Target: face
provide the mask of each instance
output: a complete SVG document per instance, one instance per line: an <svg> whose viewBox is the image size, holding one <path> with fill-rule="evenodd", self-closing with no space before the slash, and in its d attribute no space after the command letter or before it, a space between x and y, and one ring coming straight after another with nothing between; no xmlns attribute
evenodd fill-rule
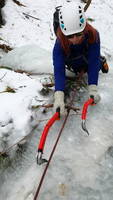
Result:
<svg viewBox="0 0 113 200"><path fill-rule="evenodd" d="M82 32L78 33L72 35L66 36L70 42L70 43L75 44L79 44L83 41L84 35L84 33Z"/></svg>

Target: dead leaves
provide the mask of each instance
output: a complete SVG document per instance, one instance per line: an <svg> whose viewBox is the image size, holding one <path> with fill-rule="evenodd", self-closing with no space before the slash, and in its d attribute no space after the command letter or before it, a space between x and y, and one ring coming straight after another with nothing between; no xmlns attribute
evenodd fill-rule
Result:
<svg viewBox="0 0 113 200"><path fill-rule="evenodd" d="M0 44L0 50L1 48L4 52L9 53L7 52L13 50L13 48L12 48L8 45L4 44Z"/></svg>

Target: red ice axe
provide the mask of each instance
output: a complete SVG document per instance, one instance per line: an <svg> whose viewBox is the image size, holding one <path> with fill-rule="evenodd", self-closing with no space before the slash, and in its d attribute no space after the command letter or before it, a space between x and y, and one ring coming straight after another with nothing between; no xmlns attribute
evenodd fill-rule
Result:
<svg viewBox="0 0 113 200"><path fill-rule="evenodd" d="M89 105L94 105L94 99L92 97L86 101L83 106L82 113L82 117L81 115L82 121L82 129L89 135L88 129L86 127L86 120L87 112Z"/></svg>
<svg viewBox="0 0 113 200"><path fill-rule="evenodd" d="M37 160L37 164L41 165L42 164L45 162L47 162L47 160L42 158L44 147L48 133L50 128L55 122L55 121L60 119L60 108L57 108L56 112L47 123L45 126L41 136L40 141L38 147Z"/></svg>

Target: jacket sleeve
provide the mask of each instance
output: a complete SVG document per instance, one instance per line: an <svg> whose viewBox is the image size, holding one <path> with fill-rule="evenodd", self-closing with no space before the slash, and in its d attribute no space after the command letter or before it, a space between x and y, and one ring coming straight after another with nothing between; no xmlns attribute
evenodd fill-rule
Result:
<svg viewBox="0 0 113 200"><path fill-rule="evenodd" d="M54 70L55 86L55 91L64 91L65 89L65 79L66 81L65 72L65 55L60 43L57 39L56 41L53 49L53 60Z"/></svg>
<svg viewBox="0 0 113 200"><path fill-rule="evenodd" d="M92 84L98 85L98 81L99 71L101 67L100 60L100 41L99 34L97 31L98 36L97 34L98 37L96 42L92 44L89 44L88 51L88 83L89 85Z"/></svg>

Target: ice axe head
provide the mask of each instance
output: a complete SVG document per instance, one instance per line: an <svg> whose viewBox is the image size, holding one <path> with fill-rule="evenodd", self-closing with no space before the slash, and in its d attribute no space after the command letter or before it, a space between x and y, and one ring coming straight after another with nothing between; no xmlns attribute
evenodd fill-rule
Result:
<svg viewBox="0 0 113 200"><path fill-rule="evenodd" d="M36 156L37 163L38 165L42 165L43 163L47 163L48 161L46 159L42 158L43 153L42 152L38 152Z"/></svg>
<svg viewBox="0 0 113 200"><path fill-rule="evenodd" d="M82 128L87 134L89 137L89 133L87 128L86 127L86 120L82 120Z"/></svg>

